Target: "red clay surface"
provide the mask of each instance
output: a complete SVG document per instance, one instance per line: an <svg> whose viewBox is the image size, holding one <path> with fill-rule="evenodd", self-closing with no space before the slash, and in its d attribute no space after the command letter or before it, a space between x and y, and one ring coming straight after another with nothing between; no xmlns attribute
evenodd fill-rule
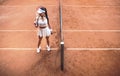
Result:
<svg viewBox="0 0 120 76"><path fill-rule="evenodd" d="M95 33L91 32L93 33L89 32L65 32L64 34L64 38L67 49L69 46L69 48L73 47L76 48L80 47L81 48L120 48L120 40L119 42L120 36L119 38L120 34L120 33L102 32L103 33L99 32ZM71 36L72 33L73 36Z"/></svg>
<svg viewBox="0 0 120 76"><path fill-rule="evenodd" d="M2 50L2 48L36 48L37 44L37 34L36 29L33 24L34 19L35 15L36 7L41 6L45 6L48 10L49 17L50 19L50 23L55 33L50 37L51 45L54 49L59 47L59 16L58 5L59 1L57 0L20 0L22 1L14 0L0 0L0 13L0 76L120 76L119 69L120 71L120 51L118 50L99 51L95 50L91 51L85 50L87 51L65 50L65 68L63 72L60 69L60 51L58 50L53 50L50 52L45 51L47 50L41 50L43 51L39 54L36 53L36 50L29 50L31 51L25 50ZM64 0L62 1L63 5L63 30L120 30L119 22L120 18L120 1L118 0ZM88 32L90 31L84 32L73 32L63 31L64 34L65 48L120 48L120 32ZM42 47L46 46L45 40L43 40L42 43ZM9 30L30 30L28 31L7 31ZM29 31L32 30L34 31Z"/></svg>
<svg viewBox="0 0 120 76"><path fill-rule="evenodd" d="M63 21L64 19L63 26L64 24L63 28L67 30L67 29L70 30L68 29L81 30L120 30L119 23L120 17L119 15L120 11L119 7L103 7L105 6L101 7L103 6L99 7L100 6L96 7L98 6L94 7L96 6L92 7L88 6L88 7L73 5L74 6L70 5L72 6L65 6L64 4L63 9L63 13L67 13L65 14L63 14Z"/></svg>

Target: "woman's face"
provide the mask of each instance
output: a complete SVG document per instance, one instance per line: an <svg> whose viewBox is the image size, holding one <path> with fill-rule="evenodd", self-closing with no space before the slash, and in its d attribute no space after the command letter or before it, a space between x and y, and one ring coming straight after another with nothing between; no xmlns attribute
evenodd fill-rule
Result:
<svg viewBox="0 0 120 76"><path fill-rule="evenodd" d="M42 17L46 16L45 15L45 13L40 13L39 15Z"/></svg>

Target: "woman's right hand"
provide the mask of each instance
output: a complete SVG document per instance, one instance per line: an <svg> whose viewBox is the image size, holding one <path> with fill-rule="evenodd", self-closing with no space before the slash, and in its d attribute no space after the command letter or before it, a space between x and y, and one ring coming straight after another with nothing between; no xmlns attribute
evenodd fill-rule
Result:
<svg viewBox="0 0 120 76"><path fill-rule="evenodd" d="M37 24L34 20L34 24L37 29L38 25Z"/></svg>

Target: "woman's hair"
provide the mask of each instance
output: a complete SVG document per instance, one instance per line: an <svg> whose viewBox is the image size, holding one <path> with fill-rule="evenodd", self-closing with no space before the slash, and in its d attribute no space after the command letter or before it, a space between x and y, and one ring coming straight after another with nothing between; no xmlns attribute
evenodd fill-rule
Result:
<svg viewBox="0 0 120 76"><path fill-rule="evenodd" d="M45 11L45 15L48 21L48 25L49 23L49 18L47 13L47 9L45 7L41 7L39 8Z"/></svg>

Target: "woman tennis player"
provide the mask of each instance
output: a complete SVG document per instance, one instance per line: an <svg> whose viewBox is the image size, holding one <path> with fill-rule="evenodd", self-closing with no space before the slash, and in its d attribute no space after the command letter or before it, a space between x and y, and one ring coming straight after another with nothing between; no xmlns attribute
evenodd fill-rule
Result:
<svg viewBox="0 0 120 76"><path fill-rule="evenodd" d="M39 9L38 7L37 14L36 18L34 22L36 28L38 28L38 38L39 38L37 51L38 54L41 50L41 46L40 46L42 38L45 37L47 42L47 46L46 47L49 52L50 50L50 45L49 38L52 33L52 31L51 27L49 23L49 19L47 13L47 9L44 7L40 7Z"/></svg>

